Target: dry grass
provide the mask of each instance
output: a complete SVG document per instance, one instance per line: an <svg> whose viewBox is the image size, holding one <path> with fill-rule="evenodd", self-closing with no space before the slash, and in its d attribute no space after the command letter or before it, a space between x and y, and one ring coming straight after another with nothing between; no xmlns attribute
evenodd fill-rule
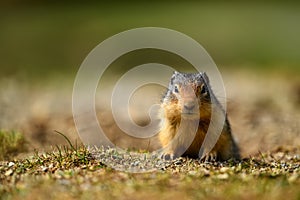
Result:
<svg viewBox="0 0 300 200"><path fill-rule="evenodd" d="M24 135L18 132L10 131L6 131L0 130L0 160L8 160L17 155L26 151L27 150L26 143L24 136Z"/></svg>
<svg viewBox="0 0 300 200"><path fill-rule="evenodd" d="M155 172L143 173L131 173L114 170L93 157L85 148L79 148L75 150L68 148L59 149L46 153L40 154L36 152L35 155L22 160L16 160L9 162L2 162L0 166L1 178L0 195L5 199L96 199L158 199L183 199L197 199L201 198L218 199L280 199L284 198L293 199L299 199L300 195L300 152L296 149L286 150L280 149L271 153L263 154L240 161L216 162L208 162L204 163L194 159L180 158L168 163L162 168L158 167Z"/></svg>

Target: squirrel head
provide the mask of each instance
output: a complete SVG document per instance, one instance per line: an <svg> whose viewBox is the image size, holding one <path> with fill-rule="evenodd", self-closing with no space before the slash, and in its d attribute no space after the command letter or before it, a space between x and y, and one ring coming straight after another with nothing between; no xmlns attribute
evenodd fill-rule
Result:
<svg viewBox="0 0 300 200"><path fill-rule="evenodd" d="M188 118L193 118L197 117L199 120L199 113L201 117L210 114L211 96L212 93L210 88L209 81L208 77L205 72L197 73L183 73L175 71L172 76L169 83L168 90L163 99L162 106L165 110L165 113L174 117L179 115Z"/></svg>

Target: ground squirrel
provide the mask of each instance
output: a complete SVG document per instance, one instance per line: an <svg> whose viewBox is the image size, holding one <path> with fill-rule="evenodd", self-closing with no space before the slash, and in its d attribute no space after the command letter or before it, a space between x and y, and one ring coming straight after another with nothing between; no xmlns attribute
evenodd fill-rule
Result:
<svg viewBox="0 0 300 200"><path fill-rule="evenodd" d="M171 78L168 89L162 100L161 107L161 113L162 117L161 128L158 136L164 150L163 154L165 159L175 158L182 155L194 158L199 158L199 151L207 132L211 120L212 110L223 116L223 121L225 121L220 128L222 131L216 143L208 154L203 155L200 159L211 160L227 160L231 158L238 159L240 158L239 150L232 136L230 125L225 112L222 106L215 96L211 89L208 77L207 77L206 73L186 73L174 72ZM182 134L178 133L180 128L181 129ZM193 138L188 139L192 133ZM196 127L193 131L191 127Z"/></svg>

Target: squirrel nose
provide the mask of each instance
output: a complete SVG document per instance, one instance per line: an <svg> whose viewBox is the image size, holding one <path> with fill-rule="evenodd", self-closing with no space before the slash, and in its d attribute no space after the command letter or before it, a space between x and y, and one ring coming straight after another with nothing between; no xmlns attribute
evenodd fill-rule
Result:
<svg viewBox="0 0 300 200"><path fill-rule="evenodd" d="M193 110L195 108L195 104L185 104L184 107L184 109L189 110Z"/></svg>

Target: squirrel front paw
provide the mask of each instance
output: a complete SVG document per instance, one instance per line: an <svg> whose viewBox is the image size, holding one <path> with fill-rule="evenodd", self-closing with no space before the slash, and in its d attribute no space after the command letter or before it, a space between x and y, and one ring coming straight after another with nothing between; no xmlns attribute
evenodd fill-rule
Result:
<svg viewBox="0 0 300 200"><path fill-rule="evenodd" d="M165 151L167 152L163 152L161 155L161 158L165 160L173 160L177 158L178 156L177 157L173 151Z"/></svg>
<svg viewBox="0 0 300 200"><path fill-rule="evenodd" d="M200 158L200 161L207 162L213 162L217 160L217 153L216 151L212 151L208 153L207 153Z"/></svg>

